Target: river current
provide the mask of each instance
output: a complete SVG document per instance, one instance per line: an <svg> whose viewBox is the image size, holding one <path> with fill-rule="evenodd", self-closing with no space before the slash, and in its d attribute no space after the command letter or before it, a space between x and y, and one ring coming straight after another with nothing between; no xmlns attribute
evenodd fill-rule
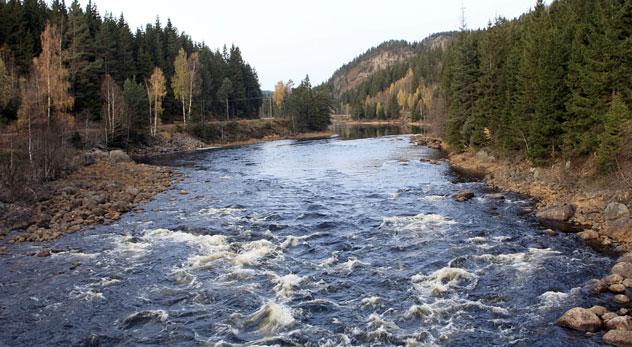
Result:
<svg viewBox="0 0 632 347"><path fill-rule="evenodd" d="M570 234L549 237L531 215L521 212L533 203L525 197L505 193L505 199L492 199L482 182L468 182L452 172L444 161L435 166L419 158L437 158L438 152L411 144L407 135L351 140L336 138L311 141L279 141L228 149L207 151L165 159L160 163L174 166L186 176L184 180L116 223L67 236L47 245L55 251L48 259L23 255L40 246L29 244L11 246L13 254L0 256L0 346L132 346L136 345L201 346L265 345L292 346L404 346L547 346L600 345L600 340L554 326L553 321L570 307L600 303L585 286L590 279L602 276L613 262ZM466 188L476 192L475 199L458 204L450 196Z"/></svg>

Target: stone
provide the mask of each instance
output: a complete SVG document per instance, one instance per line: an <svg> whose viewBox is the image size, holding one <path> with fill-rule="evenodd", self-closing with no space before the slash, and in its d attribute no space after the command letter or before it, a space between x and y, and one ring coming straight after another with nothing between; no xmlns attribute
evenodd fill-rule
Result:
<svg viewBox="0 0 632 347"><path fill-rule="evenodd" d="M630 298L626 295L622 294L619 294L614 296L614 302L622 305L627 304L630 302Z"/></svg>
<svg viewBox="0 0 632 347"><path fill-rule="evenodd" d="M570 220L575 214L576 209L574 205L568 204L564 204L566 205L552 207L548 208L542 209L536 212L536 217L540 220L547 221L562 222L566 222Z"/></svg>
<svg viewBox="0 0 632 347"><path fill-rule="evenodd" d="M37 257L47 257L51 256L51 254L50 250L46 249L44 250L42 250L37 253L36 254Z"/></svg>
<svg viewBox="0 0 632 347"><path fill-rule="evenodd" d="M490 163L495 161L496 159L495 157L490 155L487 151L483 150L479 150L476 154L476 158L479 162L484 163Z"/></svg>
<svg viewBox="0 0 632 347"><path fill-rule="evenodd" d="M599 234L596 231L592 230L585 230L587 231L583 231L577 234L582 240L587 241L595 240L599 238Z"/></svg>
<svg viewBox="0 0 632 347"><path fill-rule="evenodd" d="M619 314L612 312L608 312L604 314L601 317L604 322L606 322L619 316L617 315Z"/></svg>
<svg viewBox="0 0 632 347"><path fill-rule="evenodd" d="M544 232L549 236L556 236L557 234L558 233L554 230L552 229L548 229Z"/></svg>
<svg viewBox="0 0 632 347"><path fill-rule="evenodd" d="M613 202L609 203L604 211L604 216L606 220L610 221L617 220L617 219L630 217L630 211L626 205L619 203Z"/></svg>
<svg viewBox="0 0 632 347"><path fill-rule="evenodd" d="M608 330L629 330L632 326L632 318L628 316L620 316L613 318L606 322L605 325L605 329Z"/></svg>
<svg viewBox="0 0 632 347"><path fill-rule="evenodd" d="M590 308L590 310L598 316L600 316L600 317L607 313L608 313L608 311L605 307L597 305Z"/></svg>
<svg viewBox="0 0 632 347"><path fill-rule="evenodd" d="M622 283L624 279L621 275L617 274L610 274L612 275L608 275L605 279L606 284L609 286L614 284L618 284Z"/></svg>
<svg viewBox="0 0 632 347"><path fill-rule="evenodd" d="M568 328L580 331L585 331L594 332L600 330L602 326L602 321L595 313L588 309L577 307L568 311L559 319L556 322L557 325Z"/></svg>
<svg viewBox="0 0 632 347"><path fill-rule="evenodd" d="M627 288L632 288L632 279L626 279L621 283Z"/></svg>
<svg viewBox="0 0 632 347"><path fill-rule="evenodd" d="M504 200L505 198L506 197L502 194L500 193L497 193L493 194L487 194L485 197L489 199L496 200Z"/></svg>
<svg viewBox="0 0 632 347"><path fill-rule="evenodd" d="M591 290L592 293L596 294L600 294L606 292L608 289L608 284L603 280L596 280L593 284Z"/></svg>
<svg viewBox="0 0 632 347"><path fill-rule="evenodd" d="M617 312L618 315L620 316L624 316L628 315L629 311L627 308L620 308Z"/></svg>
<svg viewBox="0 0 632 347"><path fill-rule="evenodd" d="M612 274L616 274L620 275L623 279L632 278L632 263L622 262L620 262L615 264L611 271Z"/></svg>
<svg viewBox="0 0 632 347"><path fill-rule="evenodd" d="M623 241L629 240L632 236L632 218L622 218L615 221L609 223L609 224L605 231L606 235L616 240Z"/></svg>
<svg viewBox="0 0 632 347"><path fill-rule="evenodd" d="M611 330L603 336L603 342L617 347L632 347L632 331L618 330Z"/></svg>
<svg viewBox="0 0 632 347"><path fill-rule="evenodd" d="M132 161L130 157L124 151L120 150L114 150L109 152L109 156L108 161L112 164L114 164L124 162L130 162Z"/></svg>
<svg viewBox="0 0 632 347"><path fill-rule="evenodd" d="M470 200L475 196L474 192L473 192L469 190L465 190L458 193L454 196L454 199L459 202L464 202Z"/></svg>
<svg viewBox="0 0 632 347"><path fill-rule="evenodd" d="M626 288L623 284L614 284L609 286L609 291L613 293L620 294L625 292Z"/></svg>

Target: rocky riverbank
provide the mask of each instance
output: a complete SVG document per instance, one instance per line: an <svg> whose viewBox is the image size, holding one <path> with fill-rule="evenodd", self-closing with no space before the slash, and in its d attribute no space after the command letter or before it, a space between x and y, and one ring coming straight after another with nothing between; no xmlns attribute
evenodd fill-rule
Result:
<svg viewBox="0 0 632 347"><path fill-rule="evenodd" d="M65 234L76 232L86 227L97 224L109 224L119 219L123 213L133 210L138 210L138 205L150 199L156 194L169 188L174 180L178 178L178 174L169 168L134 163L123 151L117 150L112 152L93 151L84 155L84 165L68 177L50 183L38 190L35 201L0 205L0 238L10 237L9 242L18 242L29 241L33 242L53 240Z"/></svg>
<svg viewBox="0 0 632 347"><path fill-rule="evenodd" d="M486 151L482 150L477 152L448 153L450 164L460 171L479 177L484 177L485 182L493 188L529 195L537 200L536 216L542 223L556 229L573 232L593 246L612 249L621 254L611 272L603 278L594 280L591 288L593 295L606 295L611 304L607 307L597 306L589 308L576 307L565 313L556 323L561 326L583 332L590 336L603 332L603 342L616 346L632 346L632 263L632 218L628 206L632 206L632 189L622 181L610 178L596 178L589 170L590 164L584 163L574 168L570 162L555 164L549 167L533 167L526 160L518 158L498 158ZM445 149L438 139L413 137L413 143L440 149ZM466 201L464 193L453 197L459 201ZM554 230L550 230L551 236L556 234Z"/></svg>

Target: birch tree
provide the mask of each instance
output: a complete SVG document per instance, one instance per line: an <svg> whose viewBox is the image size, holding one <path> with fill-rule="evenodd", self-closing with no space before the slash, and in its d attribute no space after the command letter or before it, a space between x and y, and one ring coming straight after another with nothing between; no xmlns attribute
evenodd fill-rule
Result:
<svg viewBox="0 0 632 347"><path fill-rule="evenodd" d="M163 99L166 94L166 79L161 69L156 66L147 84L147 91L149 103L150 121L150 133L154 138L157 134L157 129L163 109L162 103Z"/></svg>
<svg viewBox="0 0 632 347"><path fill-rule="evenodd" d="M193 97L199 95L199 58L197 53L193 53L191 56L187 56L186 52L181 48L174 62L175 73L172 82L172 86L176 98L180 101L182 105L183 123L186 124L191 115L192 109Z"/></svg>
<svg viewBox="0 0 632 347"><path fill-rule="evenodd" d="M101 95L104 102L103 109L103 117L105 132L106 145L118 139L122 134L122 126L127 123L124 118L126 117L126 105L120 88L111 76L109 74L104 77L101 87Z"/></svg>

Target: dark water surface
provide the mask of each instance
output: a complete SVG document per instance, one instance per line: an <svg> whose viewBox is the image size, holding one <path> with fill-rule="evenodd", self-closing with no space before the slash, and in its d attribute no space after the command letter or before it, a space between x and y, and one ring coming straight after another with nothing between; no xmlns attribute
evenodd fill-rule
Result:
<svg viewBox="0 0 632 347"><path fill-rule="evenodd" d="M488 200L483 183L457 183L446 163L435 167L418 159L437 155L432 150L411 145L408 135L355 140L282 141L181 156L168 162L185 173L187 179L144 206L145 212L127 214L116 224L64 237L48 246L60 251L47 259L24 256L34 245L11 246L14 254L0 257L0 345L14 346L147 345L192 346L236 345L327 346L345 345L540 346L599 345L601 337L587 338L551 324L567 308L599 303L584 287L588 280L605 274L612 260L595 253L574 235L546 236L532 217L519 215L532 202L509 193L506 200ZM478 197L466 203L456 203L449 196L463 189L473 189Z"/></svg>

